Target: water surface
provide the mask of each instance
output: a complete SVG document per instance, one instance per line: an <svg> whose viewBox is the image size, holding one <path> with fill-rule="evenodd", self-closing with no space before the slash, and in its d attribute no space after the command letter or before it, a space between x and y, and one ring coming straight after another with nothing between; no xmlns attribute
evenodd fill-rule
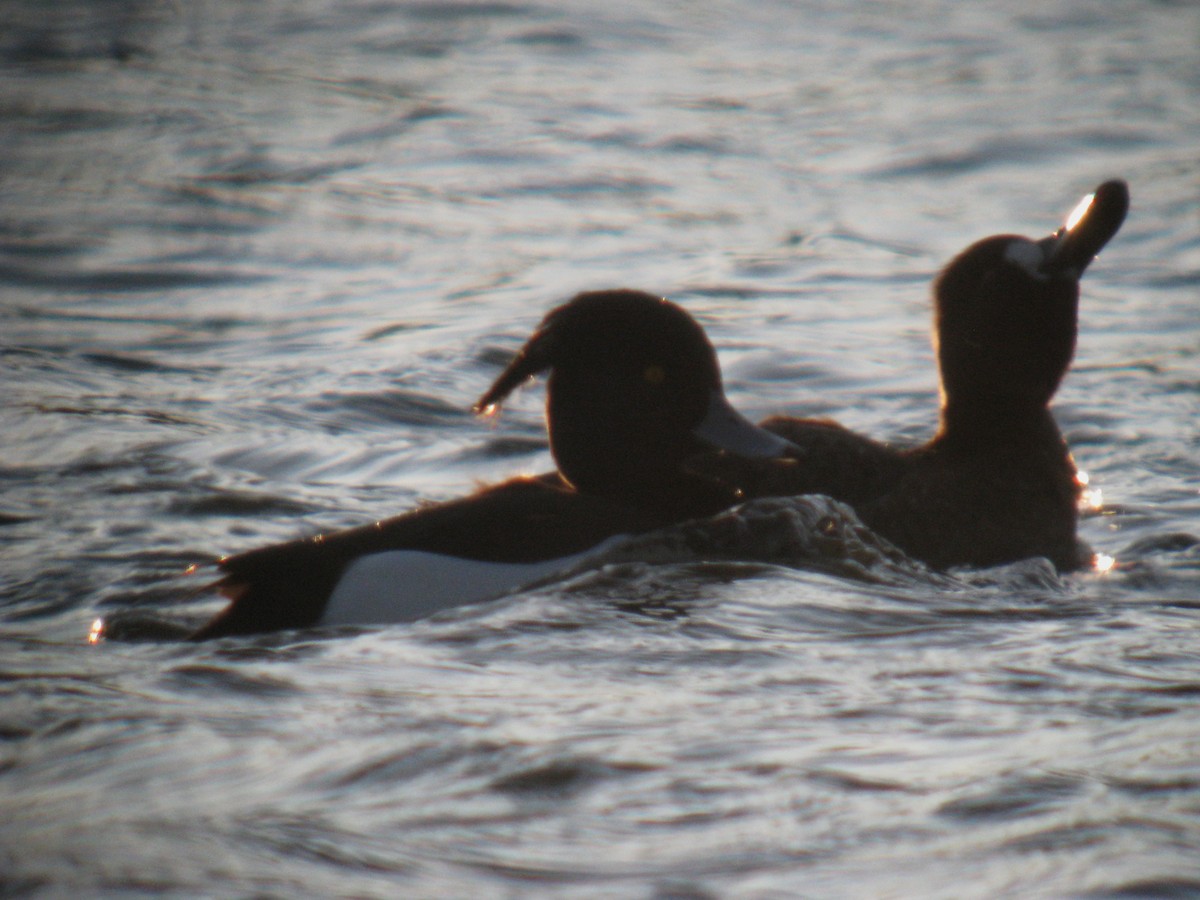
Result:
<svg viewBox="0 0 1200 900"><path fill-rule="evenodd" d="M1200 892L1200 514L1196 396L1200 381L1200 222L1197 181L1200 12L1190 4L1133 0L1105 4L833 3L110 3L8 4L0 15L0 369L6 401L0 409L0 889L9 894L718 897L1184 896ZM95 617L196 621L217 607L179 574L194 561L385 516L516 473L548 469L538 388L524 390L493 425L468 410L545 310L579 290L627 285L671 296L700 317L719 349L731 400L748 414L830 415L883 439L924 440L936 422L936 381L928 338L928 282L953 253L991 232L1048 233L1083 193L1111 176L1129 180L1134 204L1125 227L1085 277L1077 359L1054 408L1097 496L1080 530L1116 567L1061 579L1042 561L938 577L879 555L870 537L809 560L626 559L532 591L407 626L188 645L162 640L85 643Z"/></svg>

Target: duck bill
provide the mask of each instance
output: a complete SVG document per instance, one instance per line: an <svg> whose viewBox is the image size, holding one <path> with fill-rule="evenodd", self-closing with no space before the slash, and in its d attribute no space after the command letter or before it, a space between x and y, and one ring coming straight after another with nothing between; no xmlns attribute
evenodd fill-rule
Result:
<svg viewBox="0 0 1200 900"><path fill-rule="evenodd" d="M794 444L753 424L734 409L719 391L713 391L705 417L693 431L695 436L716 449L723 450L743 457L759 459L783 457L798 449Z"/></svg>
<svg viewBox="0 0 1200 900"><path fill-rule="evenodd" d="M1084 198L1072 213L1063 227L1055 234L1041 242L1045 250L1045 258L1042 268L1049 275L1078 279L1096 256L1121 227L1129 206L1129 191L1124 181L1114 180L1100 185L1092 195Z"/></svg>

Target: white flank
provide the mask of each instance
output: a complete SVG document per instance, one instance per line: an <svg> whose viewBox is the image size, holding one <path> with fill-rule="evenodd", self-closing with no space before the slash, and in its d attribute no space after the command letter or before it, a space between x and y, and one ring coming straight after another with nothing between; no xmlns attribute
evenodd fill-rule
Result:
<svg viewBox="0 0 1200 900"><path fill-rule="evenodd" d="M401 550L371 554L360 558L349 565L336 586L320 621L321 625L361 625L409 622L458 606L497 598L565 570L623 540L626 536L616 536L578 554L532 563L504 563L479 561L421 551Z"/></svg>

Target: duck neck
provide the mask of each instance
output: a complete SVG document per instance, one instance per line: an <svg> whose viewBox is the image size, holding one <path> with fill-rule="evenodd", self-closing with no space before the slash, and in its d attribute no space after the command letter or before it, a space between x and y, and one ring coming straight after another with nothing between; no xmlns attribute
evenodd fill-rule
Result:
<svg viewBox="0 0 1200 900"><path fill-rule="evenodd" d="M974 398L969 402L948 401L942 407L938 437L942 442L965 443L985 441L990 444L1003 443L1019 443L1044 440L1048 437L1059 439L1060 434L1048 406L1004 397Z"/></svg>

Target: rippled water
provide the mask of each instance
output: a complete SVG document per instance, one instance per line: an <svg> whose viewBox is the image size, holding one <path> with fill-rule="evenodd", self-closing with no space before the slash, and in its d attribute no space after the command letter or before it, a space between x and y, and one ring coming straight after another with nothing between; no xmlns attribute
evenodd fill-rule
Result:
<svg viewBox="0 0 1200 900"><path fill-rule="evenodd" d="M1184 2L853 3L137 3L7 3L0 15L0 348L5 402L0 410L0 893L317 896L1189 896L1200 892L1200 439L1200 244L1198 7ZM671 295L700 317L720 350L731 399L749 414L827 414L880 437L923 440L935 421L935 380L927 336L929 279L954 252L990 232L1047 233L1086 191L1110 176L1129 180L1134 203L1127 224L1085 278L1077 363L1055 406L1079 461L1103 496L1081 530L1117 567L1060 580L1042 561L939 577L880 553L843 517L845 543L791 556L633 554L560 583L409 626L190 645L161 640L85 642L93 618L195 622L216 607L178 576L190 563L283 538L377 518L517 472L548 469L537 390L526 390L497 425L472 419L468 407L547 308L580 289L627 285ZM768 543L815 541L805 516L841 514L813 499L743 513Z"/></svg>

